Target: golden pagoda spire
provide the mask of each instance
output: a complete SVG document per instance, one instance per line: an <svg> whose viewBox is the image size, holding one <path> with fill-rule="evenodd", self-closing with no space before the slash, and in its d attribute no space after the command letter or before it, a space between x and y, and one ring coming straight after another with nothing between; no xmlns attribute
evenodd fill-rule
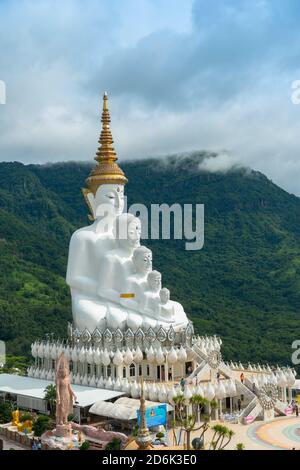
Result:
<svg viewBox="0 0 300 470"><path fill-rule="evenodd" d="M108 105L108 96L106 91L103 96L103 108L101 121L102 123L102 128L100 137L98 141L100 145L96 154L95 160L100 163L101 161L106 160L116 161L117 157L116 153L113 147L113 140L110 128L110 120L111 122L110 115Z"/></svg>
<svg viewBox="0 0 300 470"><path fill-rule="evenodd" d="M142 377L141 380L141 388L140 407L139 412L140 410L140 421L138 433L136 439L136 443L137 443L139 447L137 448L140 450L146 450L150 448L151 448L151 443L152 439L148 427L147 429L146 416L146 407L144 395L144 382Z"/></svg>
<svg viewBox="0 0 300 470"><path fill-rule="evenodd" d="M127 179L119 166L116 162L118 158L113 146L113 140L110 128L110 115L108 107L108 96L106 91L103 96L103 106L101 122L102 122L102 128L99 140L99 146L95 158L98 164L94 167L86 181L88 188L87 190L83 190L84 195L90 191L95 195L99 186L105 184L117 184L124 185L127 183Z"/></svg>

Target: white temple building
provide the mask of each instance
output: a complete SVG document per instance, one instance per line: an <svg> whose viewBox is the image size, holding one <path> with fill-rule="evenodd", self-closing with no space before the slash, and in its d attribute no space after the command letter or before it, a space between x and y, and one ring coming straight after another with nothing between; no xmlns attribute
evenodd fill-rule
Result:
<svg viewBox="0 0 300 470"><path fill-rule="evenodd" d="M215 399L220 403L219 412L221 416L236 410L240 421L248 424L258 417L271 420L275 414L282 415L290 414L291 391L295 381L295 371L289 368L224 363L221 352L222 340L216 336L211 337L195 335L193 327L180 303L173 301L169 290L163 286L161 273L152 269L155 264L151 250L141 244L141 221L131 214L124 213L124 189L128 179L118 165L111 133L107 94L103 96L102 130L95 159L97 163L86 181L88 187L82 190L90 215L91 224L76 231L71 237L66 280L71 292L73 323L68 325L68 341L43 340L32 343L32 354L36 362L28 371L28 377L53 381L56 361L63 351L70 362L72 384L123 392L128 396L136 399L140 397L140 381L142 376L145 381L145 398L154 402L164 402L172 404L174 396L183 393L187 400L194 394L198 394L210 400Z"/></svg>

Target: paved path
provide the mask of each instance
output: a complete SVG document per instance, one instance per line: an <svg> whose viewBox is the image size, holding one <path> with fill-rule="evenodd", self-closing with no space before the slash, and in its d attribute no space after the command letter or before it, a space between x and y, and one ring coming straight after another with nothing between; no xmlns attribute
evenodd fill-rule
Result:
<svg viewBox="0 0 300 470"><path fill-rule="evenodd" d="M1 435L0 437L3 441L4 445L4 450L8 450L12 448L16 450L29 450L29 448L24 446L20 445L21 444L14 441L9 440L5 437Z"/></svg>
<svg viewBox="0 0 300 470"><path fill-rule="evenodd" d="M300 450L300 418L292 417L286 418L279 418L269 423L265 423L255 424L250 427L247 434L249 438L259 445L263 446L264 448L276 450L285 450L295 448Z"/></svg>
<svg viewBox="0 0 300 470"><path fill-rule="evenodd" d="M243 443L245 447L245 450L285 450L295 448L300 450L300 418L292 417L283 417L281 418L277 418L273 421L268 423L260 422L256 422L249 426L241 424L217 423L225 425L235 433L231 441L226 449L231 450L235 450L238 443ZM205 435L206 444L210 442L213 436L213 432L210 428ZM199 436L199 431L193 433L192 438ZM169 439L172 444L172 434L169 432ZM210 425L213 426L218 422L214 421Z"/></svg>

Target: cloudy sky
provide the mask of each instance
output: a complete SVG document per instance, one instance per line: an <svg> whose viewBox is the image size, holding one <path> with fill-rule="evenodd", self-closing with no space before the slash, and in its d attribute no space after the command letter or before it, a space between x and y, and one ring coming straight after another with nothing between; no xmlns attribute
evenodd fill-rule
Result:
<svg viewBox="0 0 300 470"><path fill-rule="evenodd" d="M105 89L109 92L115 145L121 160L204 149L220 152L220 158L214 162L206 162L206 170L222 170L234 163L246 165L261 171L290 192L300 195L300 106L292 103L292 83L300 78L300 0L292 0L24 0L0 0L0 79L6 83L6 105L0 105L0 160L14 160L38 163L71 160L92 161L98 139L100 96Z"/></svg>

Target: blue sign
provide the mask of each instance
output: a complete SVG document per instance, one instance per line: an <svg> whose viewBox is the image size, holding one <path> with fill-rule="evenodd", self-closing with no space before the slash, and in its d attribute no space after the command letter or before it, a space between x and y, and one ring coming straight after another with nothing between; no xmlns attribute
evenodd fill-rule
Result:
<svg viewBox="0 0 300 470"><path fill-rule="evenodd" d="M146 419L147 427L149 428L160 425L166 425L167 423L167 405L165 404L147 408L146 411ZM137 410L138 425L140 425L140 410Z"/></svg>

